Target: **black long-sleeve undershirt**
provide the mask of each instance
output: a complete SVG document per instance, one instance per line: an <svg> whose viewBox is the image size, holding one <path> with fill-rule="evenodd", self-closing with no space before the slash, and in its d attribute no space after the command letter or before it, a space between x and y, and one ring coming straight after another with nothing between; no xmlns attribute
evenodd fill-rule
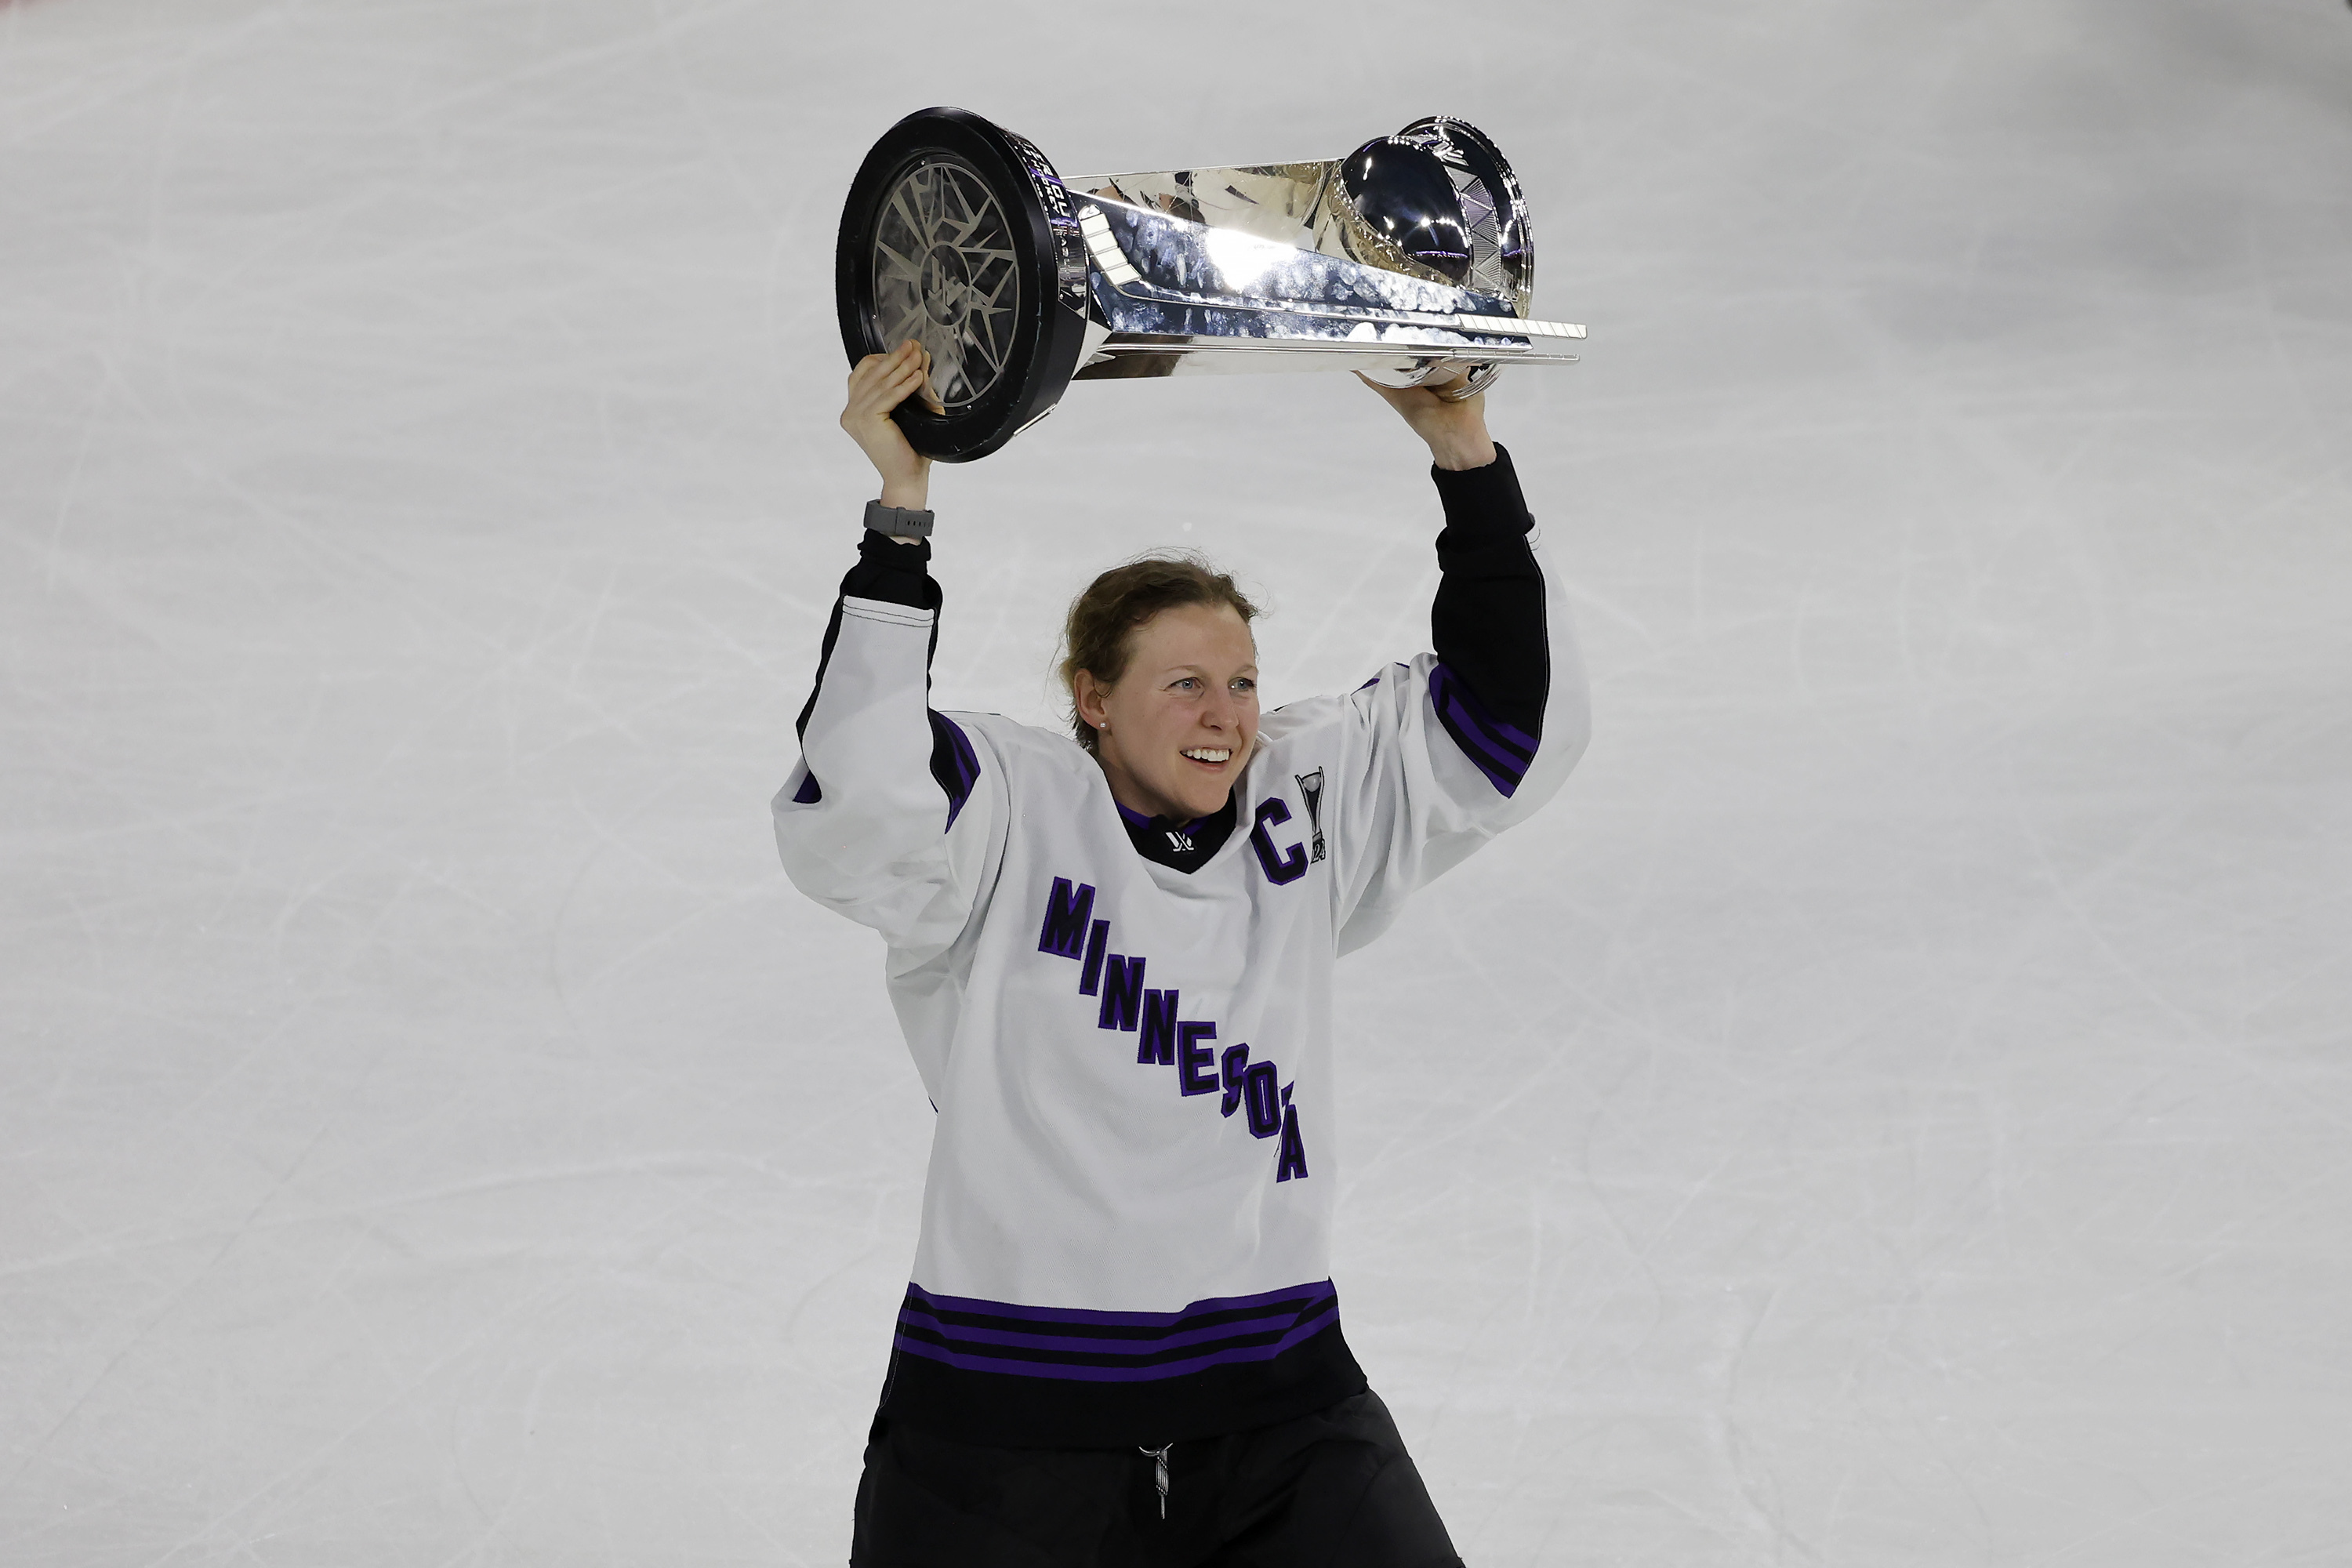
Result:
<svg viewBox="0 0 2352 1568"><path fill-rule="evenodd" d="M1467 470L1431 469L1444 509L1447 524L1435 542L1442 575L1431 611L1433 648L1440 662L1472 692L1493 716L1535 738L1538 737L1549 683L1549 657L1543 576L1526 539L1533 526L1508 452L1497 444L1495 462Z"/></svg>
<svg viewBox="0 0 2352 1568"><path fill-rule="evenodd" d="M927 537L908 544L868 530L864 533L859 545L859 561L845 576L840 590L843 596L864 598L921 609L938 610L943 598L939 584L927 574L932 545Z"/></svg>

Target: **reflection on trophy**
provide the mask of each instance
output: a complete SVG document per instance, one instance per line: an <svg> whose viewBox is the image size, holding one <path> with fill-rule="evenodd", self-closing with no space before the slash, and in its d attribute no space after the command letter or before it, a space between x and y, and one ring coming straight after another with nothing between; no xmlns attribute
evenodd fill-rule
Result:
<svg viewBox="0 0 2352 1568"><path fill-rule="evenodd" d="M1454 396L1477 392L1510 363L1572 363L1582 326L1530 319L1534 262L1525 201L1507 163L1485 135L1460 120L1429 116L1331 161L1064 178L1028 141L963 110L934 107L902 119L872 148L853 182L836 247L836 297L845 345L852 362L915 339L929 353L940 414L907 402L895 415L918 450L949 462L983 458L1052 411L1070 382L1225 371L1352 369L1395 388L1470 372Z"/></svg>

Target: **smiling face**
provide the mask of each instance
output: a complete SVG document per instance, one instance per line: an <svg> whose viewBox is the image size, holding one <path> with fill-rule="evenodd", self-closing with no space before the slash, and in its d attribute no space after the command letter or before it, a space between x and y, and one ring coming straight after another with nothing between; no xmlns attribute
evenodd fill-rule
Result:
<svg viewBox="0 0 2352 1568"><path fill-rule="evenodd" d="M1247 625L1231 606L1221 604L1181 605L1162 611L1132 632L1128 667L1115 685L1105 686L1086 670L1075 672L1072 690L1079 715L1097 731L1096 752L1118 801L1133 810L1184 821L1213 814L1223 805L1255 742L1259 718L1255 644Z"/></svg>

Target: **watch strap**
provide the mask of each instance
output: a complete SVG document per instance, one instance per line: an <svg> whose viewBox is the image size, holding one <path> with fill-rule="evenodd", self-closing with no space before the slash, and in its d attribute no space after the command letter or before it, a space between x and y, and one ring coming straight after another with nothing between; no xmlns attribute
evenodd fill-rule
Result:
<svg viewBox="0 0 2352 1568"><path fill-rule="evenodd" d="M934 531L934 513L929 510L912 510L886 506L877 499L866 502L864 519L865 528L877 532L896 537L928 538Z"/></svg>

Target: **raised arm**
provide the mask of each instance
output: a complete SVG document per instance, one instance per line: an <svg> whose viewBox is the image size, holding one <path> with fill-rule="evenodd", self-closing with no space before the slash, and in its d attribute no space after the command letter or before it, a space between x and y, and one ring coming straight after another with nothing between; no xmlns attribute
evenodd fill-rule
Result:
<svg viewBox="0 0 2352 1568"><path fill-rule="evenodd" d="M929 573L928 459L914 452L888 415L907 395L929 395L927 358L910 342L893 354L871 356L854 369L841 424L871 458L883 481L879 506L892 510L870 520L896 531L866 531L841 586L823 642L815 685L797 721L803 757L772 803L780 854L794 885L820 902L880 931L898 948L935 951L956 939L969 912L972 869L986 833L951 834L976 794L992 791L970 736L928 703L929 667L942 595Z"/></svg>
<svg viewBox="0 0 2352 1568"><path fill-rule="evenodd" d="M1515 794L1540 742L1553 676L1543 573L1528 541L1534 526L1508 455L1492 440L1486 423L1484 393L1458 396L1462 377L1433 387L1390 388L1365 380L1428 446L1446 523L1436 542L1442 577L1432 608L1432 634L1437 668L1431 686L1434 712L1467 755L1507 797Z"/></svg>
<svg viewBox="0 0 2352 1568"><path fill-rule="evenodd" d="M1385 929L1407 895L1531 812L1555 793L1583 751L1590 723L1585 678L1559 582L1537 536L1509 456L1487 433L1482 395L1455 400L1430 388L1395 390L1373 386L1428 446L1446 524L1435 542L1442 576L1432 607L1432 652L1394 667L1346 700L1347 727L1355 738L1351 764L1328 785L1349 819L1345 860L1335 881L1344 952Z"/></svg>

